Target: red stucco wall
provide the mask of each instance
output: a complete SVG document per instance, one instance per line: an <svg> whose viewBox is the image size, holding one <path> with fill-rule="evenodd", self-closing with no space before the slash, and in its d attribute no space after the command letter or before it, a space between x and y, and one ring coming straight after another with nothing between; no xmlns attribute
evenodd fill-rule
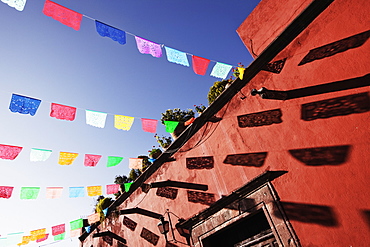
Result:
<svg viewBox="0 0 370 247"><path fill-rule="evenodd" d="M183 181L209 185L208 193L213 193L217 200L243 185L266 170L285 170L289 172L272 182L282 202L288 205L297 205L298 217L289 218L302 246L366 246L370 241L370 226L364 215L364 210L370 210L369 183L370 167L369 111L365 112L306 121L301 119L301 110L302 104L360 93L369 93L369 86L287 100L270 100L250 95L250 90L265 87L272 90L290 90L364 76L370 72L370 40L360 46L343 52L298 66L300 62L310 50L366 31L370 29L370 2L366 0L336 0L291 44L273 60L286 58L286 62L280 74L262 71L248 84L241 91L248 97L242 100L239 93L216 115L223 118L221 122L207 124L174 155L175 161L165 163L157 172L147 179L147 183L166 180ZM255 52L260 53L274 38L292 16L282 16L285 12L296 16L309 1L291 1L263 0L253 13L251 19L247 18L238 30L246 45L252 38ZM179 189L177 197L173 200L156 196L156 189L152 189L146 194L139 189L121 205L120 209L138 207L163 214L168 209L177 215L186 219L209 206L188 202L186 189ZM334 165L310 166L296 160L288 150L348 145L350 150L344 162ZM145 227L160 237L157 246L165 246L164 237L158 231L157 220L138 215L127 216L138 224L135 232L122 225L122 216L99 228L112 231L128 240L128 246L154 246L140 237L141 228ZM237 117L241 115L265 111L279 108L282 113L282 123L255 127L239 128ZM238 166L223 164L227 155L255 152L269 152L262 167ZM214 169L189 170L186 166L186 158L214 156ZM299 215L299 210L308 206L310 208L325 208L327 214L312 220L305 218L304 211ZM82 246L108 246L98 238L93 240L90 236ZM271 32L260 33L272 26ZM175 236L182 241L186 241L181 236ZM201 145L195 145L200 141Z"/></svg>

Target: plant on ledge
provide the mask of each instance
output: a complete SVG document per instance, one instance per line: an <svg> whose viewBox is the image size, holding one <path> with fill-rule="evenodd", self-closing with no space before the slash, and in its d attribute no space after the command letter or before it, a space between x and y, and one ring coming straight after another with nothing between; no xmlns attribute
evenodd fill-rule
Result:
<svg viewBox="0 0 370 247"><path fill-rule="evenodd" d="M212 87L210 89L207 96L209 104L212 104L217 98L225 89L230 83L231 85L232 80L231 78L229 79L220 81L216 81Z"/></svg>
<svg viewBox="0 0 370 247"><path fill-rule="evenodd" d="M153 159L157 159L162 153L162 151L154 146L153 147L151 150L148 150L149 154L148 156Z"/></svg>
<svg viewBox="0 0 370 247"><path fill-rule="evenodd" d="M163 149L167 149L172 143L172 141L171 137L163 136L158 136L156 133L155 136L154 136L159 144Z"/></svg>
<svg viewBox="0 0 370 247"><path fill-rule="evenodd" d="M197 106L199 105L194 105L196 111L199 115L207 108L205 106L201 104L202 105Z"/></svg>
<svg viewBox="0 0 370 247"><path fill-rule="evenodd" d="M192 109L182 110L178 108L172 109L174 110L169 109L164 113L162 113L161 122L161 123L165 125L165 121L174 121L179 122L177 126L171 135L175 140L186 128L185 122L189 121L190 119L194 119L195 114L193 110Z"/></svg>

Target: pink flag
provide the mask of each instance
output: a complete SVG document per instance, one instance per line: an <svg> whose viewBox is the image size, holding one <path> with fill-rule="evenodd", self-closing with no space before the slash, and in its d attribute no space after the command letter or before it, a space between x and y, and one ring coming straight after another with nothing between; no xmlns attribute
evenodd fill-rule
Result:
<svg viewBox="0 0 370 247"><path fill-rule="evenodd" d="M211 60L200 57L192 55L192 59L193 69L196 74L201 75L205 75L206 72L209 64Z"/></svg>
<svg viewBox="0 0 370 247"><path fill-rule="evenodd" d="M39 239L36 240L37 243L44 241L48 239L49 234L45 234L45 236L43 238Z"/></svg>
<svg viewBox="0 0 370 247"><path fill-rule="evenodd" d="M55 236L61 234L65 232L65 224L62 224L54 226L52 228L52 235Z"/></svg>
<svg viewBox="0 0 370 247"><path fill-rule="evenodd" d="M80 28L80 26L82 18L82 14L76 12L49 0L46 0L45 5L44 3L43 13L47 16L51 17L65 25L66 25L78 31Z"/></svg>
<svg viewBox="0 0 370 247"><path fill-rule="evenodd" d="M52 103L51 106L51 111L50 116L58 119L65 120L73 121L75 119L76 109L75 107L67 106L54 103Z"/></svg>
<svg viewBox="0 0 370 247"><path fill-rule="evenodd" d="M64 187L47 187L46 190L46 198L51 199L56 199L61 197L62 196L63 188Z"/></svg>
<svg viewBox="0 0 370 247"><path fill-rule="evenodd" d="M81 228L77 229L75 229L70 231L70 237L77 237L81 235Z"/></svg>
<svg viewBox="0 0 370 247"><path fill-rule="evenodd" d="M4 198L9 199L11 197L12 193L14 187L4 186L0 186L0 198Z"/></svg>
<svg viewBox="0 0 370 247"><path fill-rule="evenodd" d="M5 159L14 160L18 155L21 152L22 148L22 147L6 145L0 144L0 157L1 159Z"/></svg>
<svg viewBox="0 0 370 247"><path fill-rule="evenodd" d="M90 167L95 167L99 161L101 157L101 155L85 154L85 156L84 165Z"/></svg>
<svg viewBox="0 0 370 247"><path fill-rule="evenodd" d="M95 213L93 214L88 216L88 223L91 224L96 223L94 222L100 221L100 215L99 213Z"/></svg>
<svg viewBox="0 0 370 247"><path fill-rule="evenodd" d="M141 158L129 158L129 168L132 169L140 169L141 171L143 163L143 159Z"/></svg>
<svg viewBox="0 0 370 247"><path fill-rule="evenodd" d="M120 187L120 184L109 184L111 185L106 185L106 193L109 194L114 194L118 192Z"/></svg>
<svg viewBox="0 0 370 247"><path fill-rule="evenodd" d="M161 45L139 37L135 36L137 47L140 53L145 54L150 54L154 57L158 57L157 58L162 56L162 52Z"/></svg>
<svg viewBox="0 0 370 247"><path fill-rule="evenodd" d="M156 129L158 120L153 119L149 119L141 118L142 124L142 128L145 132L156 133Z"/></svg>

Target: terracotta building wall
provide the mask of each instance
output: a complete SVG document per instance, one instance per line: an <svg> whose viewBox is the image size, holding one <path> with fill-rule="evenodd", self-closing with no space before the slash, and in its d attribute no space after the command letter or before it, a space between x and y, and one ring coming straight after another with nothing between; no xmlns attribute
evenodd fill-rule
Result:
<svg viewBox="0 0 370 247"><path fill-rule="evenodd" d="M272 61L286 60L280 74L262 71L240 91L248 97L243 99L239 93L216 114L223 119L217 123L207 123L174 155L175 161L166 163L147 179L146 183L170 180L209 185L208 194L194 193L182 188L158 192L155 187L145 193L139 188L121 205L120 209L138 207L162 214L169 210L178 216L186 219L206 208L213 202L230 193L265 171L285 170L289 172L272 182L302 246L362 246L370 242L369 225L370 198L368 192L370 154L369 95L369 79L370 64L369 17L370 2L365 0L352 1L346 0L335 0L313 23ZM310 1L290 0L291 4L275 0L264 0L237 30L247 47L249 38L253 40L254 51L261 52L284 27L291 17L282 17L286 10L294 16L299 14ZM107 229L127 239L129 246L166 246L164 238L158 231L158 220L135 214L108 219L99 227L102 232ZM271 90L288 91L289 100L263 99L258 96L251 96L249 91L264 87ZM93 239L90 235L82 246L110 246L100 238ZM207 163L205 159L196 166L189 167L189 158L199 158L212 157L213 163ZM242 165L234 158L238 154L251 154L249 162ZM336 42L329 48L310 54L309 59L304 59L311 50ZM127 217L136 224L135 230L128 227ZM306 88L307 87L337 82L338 83L319 88ZM338 85L349 89L332 92ZM272 32L264 35L260 31L270 28ZM184 238L176 234L176 239L185 242ZM244 116L244 122L237 121L239 116ZM262 12L265 17L258 21ZM291 91L303 88L307 89L299 91ZM146 241L141 235L151 239ZM177 242L176 246L185 246ZM272 13L268 18L265 13ZM303 94L307 96L294 98Z"/></svg>

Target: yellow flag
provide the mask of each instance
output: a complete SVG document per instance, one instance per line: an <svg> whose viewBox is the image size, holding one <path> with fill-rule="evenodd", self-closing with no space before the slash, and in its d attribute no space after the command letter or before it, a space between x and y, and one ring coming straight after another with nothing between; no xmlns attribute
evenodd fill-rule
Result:
<svg viewBox="0 0 370 247"><path fill-rule="evenodd" d="M114 124L115 128L124 130L129 131L134 121L134 117L125 116L121 115L115 115L114 122Z"/></svg>
<svg viewBox="0 0 370 247"><path fill-rule="evenodd" d="M103 194L102 191L102 186L88 186L87 188L88 196L98 196Z"/></svg>
<svg viewBox="0 0 370 247"><path fill-rule="evenodd" d="M31 240L32 242L32 236L23 236L22 238L22 242L17 244L18 246L23 245L27 245Z"/></svg>
<svg viewBox="0 0 370 247"><path fill-rule="evenodd" d="M71 165L76 158L77 158L78 154L79 153L72 153L64 152L60 152L60 154L58 164L63 165Z"/></svg>
<svg viewBox="0 0 370 247"><path fill-rule="evenodd" d="M238 77L242 80L243 80L243 77L245 69L246 68L238 67L239 75Z"/></svg>
<svg viewBox="0 0 370 247"><path fill-rule="evenodd" d="M44 229L41 229L30 231L31 237L32 238L31 241L33 241L44 238L46 235L46 228L42 228Z"/></svg>

